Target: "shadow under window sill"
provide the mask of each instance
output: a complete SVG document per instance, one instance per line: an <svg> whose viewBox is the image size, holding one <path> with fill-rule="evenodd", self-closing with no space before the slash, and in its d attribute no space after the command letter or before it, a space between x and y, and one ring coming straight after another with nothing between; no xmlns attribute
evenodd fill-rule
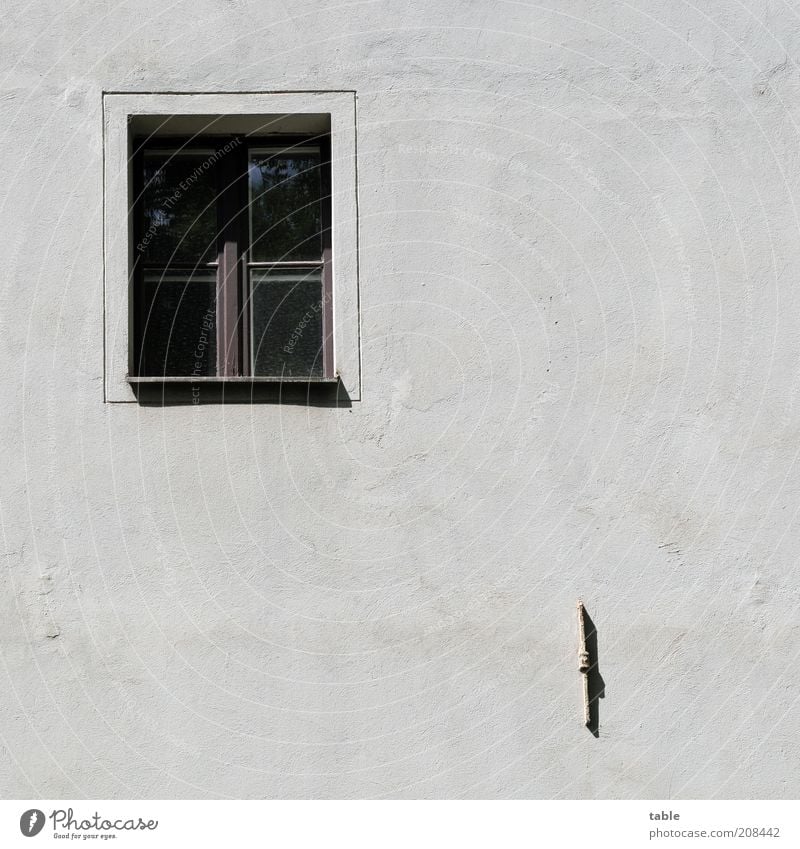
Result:
<svg viewBox="0 0 800 849"><path fill-rule="evenodd" d="M143 406L193 406L211 404L288 404L302 406L340 408L349 408L353 405L349 395L339 378L234 376L230 377L208 376L189 377L175 376L128 376L127 379L139 404Z"/></svg>

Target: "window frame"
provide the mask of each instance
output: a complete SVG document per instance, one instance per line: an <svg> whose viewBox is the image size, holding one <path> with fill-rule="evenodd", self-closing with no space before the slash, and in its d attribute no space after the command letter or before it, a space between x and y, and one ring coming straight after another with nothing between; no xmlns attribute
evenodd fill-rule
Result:
<svg viewBox="0 0 800 849"><path fill-rule="evenodd" d="M140 405L158 402L154 393L141 394L138 383L145 379L133 377L134 363L132 270L135 244L133 240L131 206L133 202L133 136L167 137L216 131L222 134L251 133L261 127L267 132L329 133L331 140L332 219L334 316L333 321L334 374L337 397L347 397L350 402L360 402L363 398L359 226L359 94L352 89L172 91L120 89L102 91L99 95L98 111L102 128L102 212L97 242L102 245L86 284L99 283L98 323L103 333L102 371L99 375L103 403ZM204 393L210 403L281 403L282 393L269 390L246 393L252 378L226 378L216 394ZM315 405L328 390L295 384L294 398ZM186 392L164 395L164 404L191 404ZM225 383L243 383L243 392L227 393ZM183 381L187 389L201 380Z"/></svg>
<svg viewBox="0 0 800 849"><path fill-rule="evenodd" d="M229 145L229 150L215 161L217 235L216 260L196 263L146 263L142 254L132 258L133 357L129 382L214 382L235 381L303 383L337 381L334 364L331 142L329 133L307 134L281 133L248 135L238 134L202 133L191 136L136 136L132 137L133 197L133 245L139 245L144 237L144 157L149 152L163 150L179 153L208 150L210 156ZM275 148L286 151L310 145L318 149L320 158L320 233L321 255L319 260L256 261L251 258L250 192L248 179L251 151L261 148ZM146 323L147 300L144 290L144 274L151 270L189 270L213 269L216 274L216 375L140 375L144 354L142 330ZM257 269L319 269L321 274L322 375L255 375L251 340L252 328L250 270Z"/></svg>

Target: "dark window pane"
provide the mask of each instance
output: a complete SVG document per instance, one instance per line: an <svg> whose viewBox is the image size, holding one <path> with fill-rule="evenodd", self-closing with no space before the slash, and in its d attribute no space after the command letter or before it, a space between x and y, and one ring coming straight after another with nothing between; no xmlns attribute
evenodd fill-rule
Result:
<svg viewBox="0 0 800 849"><path fill-rule="evenodd" d="M264 376L305 377L323 375L322 338L322 277L320 269L280 270L253 269L251 273L251 298L253 374Z"/></svg>
<svg viewBox="0 0 800 849"><path fill-rule="evenodd" d="M299 148L291 151L261 149L251 151L249 170L251 232L251 258L255 261L279 261L320 260L322 251L321 237L320 196L321 186L319 149L313 148Z"/></svg>
<svg viewBox="0 0 800 849"><path fill-rule="evenodd" d="M175 262L198 263L217 260L217 229L215 155L210 151L147 151L144 155L143 219L137 249L145 262L156 264Z"/></svg>
<svg viewBox="0 0 800 849"><path fill-rule="evenodd" d="M216 276L214 272L201 272L191 275L184 274L147 272L144 276L142 288L142 308L139 314L142 352L139 374L143 376L216 376Z"/></svg>

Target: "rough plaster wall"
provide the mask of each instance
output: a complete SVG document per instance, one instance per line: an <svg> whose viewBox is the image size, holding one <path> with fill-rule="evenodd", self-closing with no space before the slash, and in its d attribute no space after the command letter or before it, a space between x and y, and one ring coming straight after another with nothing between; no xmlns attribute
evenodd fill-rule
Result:
<svg viewBox="0 0 800 849"><path fill-rule="evenodd" d="M797 797L798 521L800 246L797 214L800 21L786 3L457 2L278 3L231 0L54 3L5 0L0 44L3 415L0 778L2 796L125 797L461 796L530 797ZM290 406L149 408L102 404L101 90L239 90L358 89L364 401L342 410ZM599 627L600 667L607 686L598 740L581 727L574 603L581 596Z"/></svg>

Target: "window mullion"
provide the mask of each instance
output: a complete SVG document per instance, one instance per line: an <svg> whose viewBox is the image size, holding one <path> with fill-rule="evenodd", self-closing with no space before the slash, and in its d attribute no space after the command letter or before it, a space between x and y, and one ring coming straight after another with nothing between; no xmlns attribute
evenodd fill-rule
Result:
<svg viewBox="0 0 800 849"><path fill-rule="evenodd" d="M239 204L239 183L241 170L238 166L238 145L217 160L218 190L218 218L220 235L219 239L217 325L218 376L222 377L237 376L241 374L240 361L239 291L239 237L237 231L237 221L241 208Z"/></svg>

